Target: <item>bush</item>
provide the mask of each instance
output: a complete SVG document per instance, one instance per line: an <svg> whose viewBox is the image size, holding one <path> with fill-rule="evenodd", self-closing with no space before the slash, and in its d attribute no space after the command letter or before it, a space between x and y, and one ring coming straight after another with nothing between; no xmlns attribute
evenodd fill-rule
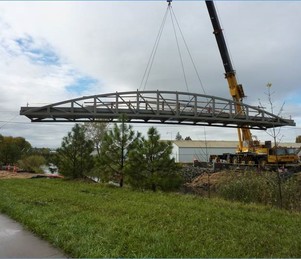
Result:
<svg viewBox="0 0 301 259"><path fill-rule="evenodd" d="M183 183L183 178L178 168L174 167L173 170L167 171L162 171L154 172L151 176L144 173L136 173L132 171L128 171L128 181L132 188L136 189L147 190L151 190L155 191L158 190L167 192L172 191L178 191L182 185Z"/></svg>
<svg viewBox="0 0 301 259"><path fill-rule="evenodd" d="M46 162L45 158L43 156L37 155L33 155L26 157L18 162L20 168L21 168L24 170L37 173L43 173L43 171L41 168L41 166L45 164Z"/></svg>

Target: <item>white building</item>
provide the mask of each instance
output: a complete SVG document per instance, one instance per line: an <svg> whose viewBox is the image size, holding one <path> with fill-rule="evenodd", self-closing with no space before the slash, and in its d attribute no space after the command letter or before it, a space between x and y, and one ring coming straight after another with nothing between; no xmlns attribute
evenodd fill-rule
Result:
<svg viewBox="0 0 301 259"><path fill-rule="evenodd" d="M209 161L210 155L220 155L224 153L235 153L238 145L238 141L211 141L213 140L208 141L204 141L182 140L178 141L174 140L176 141L172 141L173 145L173 152L172 156L174 157L176 162L191 163L195 160L204 161ZM282 143L278 145L281 146L297 148L301 148L301 143Z"/></svg>

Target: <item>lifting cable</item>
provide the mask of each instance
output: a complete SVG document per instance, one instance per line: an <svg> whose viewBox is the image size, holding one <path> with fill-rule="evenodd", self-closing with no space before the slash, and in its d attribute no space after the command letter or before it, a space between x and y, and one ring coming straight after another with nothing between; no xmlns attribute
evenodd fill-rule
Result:
<svg viewBox="0 0 301 259"><path fill-rule="evenodd" d="M149 76L154 60L158 47L161 37L163 31L167 16L169 7L168 6L165 13L160 27L154 45L150 56L145 70L139 87L139 91L142 87L143 84L143 90L144 92Z"/></svg>
<svg viewBox="0 0 301 259"><path fill-rule="evenodd" d="M170 11L170 15L172 23L174 33L177 46L178 51L181 64L181 66L182 70L185 83L187 91L188 93L189 91L186 75L182 57L180 48L178 39L176 30L174 22L173 15L172 15L173 13L174 12ZM169 6L170 10L172 10L172 8L170 4L170 3L169 1Z"/></svg>
<svg viewBox="0 0 301 259"><path fill-rule="evenodd" d="M196 74L198 78L200 84L202 88L204 94L206 94L206 92L204 88L203 84L197 69L196 65L192 56L189 48L182 31L178 21L174 12L172 8L171 7L171 11L174 17L178 28L180 33L185 46L188 54L191 61Z"/></svg>
<svg viewBox="0 0 301 259"><path fill-rule="evenodd" d="M167 0L168 4L167 8L165 13L154 44L147 66L144 72L143 77L140 84L139 91L143 85L143 90L145 90L146 86L152 67L154 60L158 47L167 18L168 12L169 10L173 28L179 56L184 79L187 91L189 92L186 74L184 64L180 47L178 37L176 30L176 26L177 26L186 49L196 74L199 82L204 93L205 95L206 93L204 87L194 61L187 43L184 36L181 28L174 12L171 5L172 0Z"/></svg>
<svg viewBox="0 0 301 259"><path fill-rule="evenodd" d="M190 50L186 41L183 33L179 23L175 14L172 8L172 6L170 9L173 16L177 25L179 31L184 44L190 59L199 82L204 94L206 94L206 92L199 74L196 65L192 56ZM207 147L206 131L206 127L204 125L203 130L204 128L205 142L205 152L203 151L204 154L207 162L209 159ZM187 90L188 90L185 73L182 61L182 59L181 58L182 67L185 79ZM175 28L174 29L175 31Z"/></svg>

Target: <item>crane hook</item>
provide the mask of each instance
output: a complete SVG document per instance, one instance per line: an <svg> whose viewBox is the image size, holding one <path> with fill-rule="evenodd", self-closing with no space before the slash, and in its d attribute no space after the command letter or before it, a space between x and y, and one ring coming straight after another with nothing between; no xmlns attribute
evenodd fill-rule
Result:
<svg viewBox="0 0 301 259"><path fill-rule="evenodd" d="M170 6L172 1L173 0L167 0L168 4L168 6Z"/></svg>

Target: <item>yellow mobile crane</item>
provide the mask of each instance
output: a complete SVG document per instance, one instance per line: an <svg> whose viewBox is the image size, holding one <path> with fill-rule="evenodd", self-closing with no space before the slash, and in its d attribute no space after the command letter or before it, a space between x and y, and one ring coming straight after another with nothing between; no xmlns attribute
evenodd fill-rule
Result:
<svg viewBox="0 0 301 259"><path fill-rule="evenodd" d="M252 134L247 124L243 128L237 128L239 144L236 154L225 154L219 158L228 160L229 162L236 163L261 164L270 163L274 164L278 163L282 164L287 163L297 163L298 159L297 150L292 148L283 148L271 147L271 141L266 141L264 145L260 145L260 141L252 139ZM213 28L213 30L222 60L225 71L225 77L227 80L231 96L236 103L236 110L243 115L245 114L242 104L243 99L245 96L242 85L237 82L235 70L233 68L229 53L227 47L217 14L213 1L205 1L209 14Z"/></svg>

